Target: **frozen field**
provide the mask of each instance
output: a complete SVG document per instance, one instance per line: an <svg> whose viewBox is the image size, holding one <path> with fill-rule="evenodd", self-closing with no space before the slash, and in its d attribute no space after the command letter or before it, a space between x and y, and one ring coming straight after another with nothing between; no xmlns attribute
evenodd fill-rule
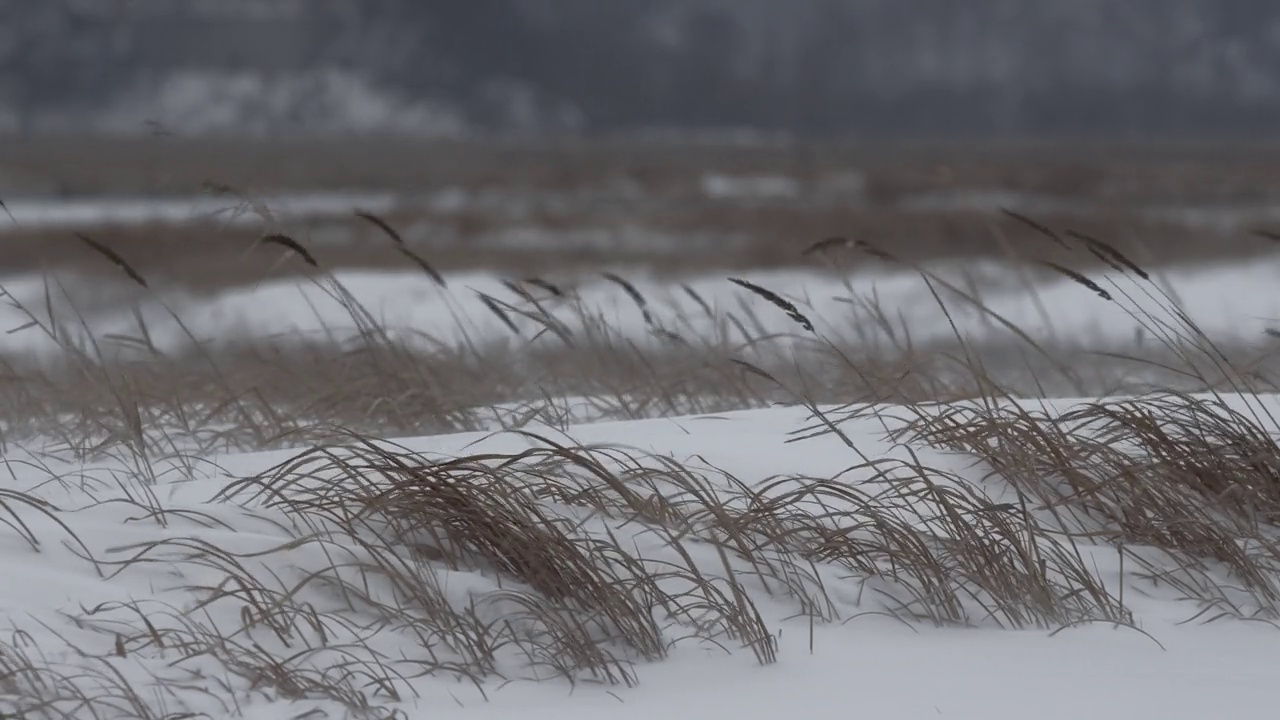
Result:
<svg viewBox="0 0 1280 720"><path fill-rule="evenodd" d="M1278 702L1280 460L1274 398L1257 368L1219 355L1218 346L1265 359L1273 339L1275 260L1245 264L1160 269L1147 282L1123 267L1081 278L991 263L853 272L749 272L678 277L626 273L506 282L490 273L448 274L443 287L422 273L324 272L209 294L70 285L32 276L6 277L5 350L13 365L0 408L5 444L2 608L10 631L0 638L0 708L23 717L680 717L844 717L852 713L895 718L1193 718L1264 713ZM1138 397L1021 399L1006 396L976 350L1002 344L1133 353L1163 347L1162 362L1216 391ZM949 356L980 390L937 404L922 380L911 403L866 402L917 353ZM719 411L698 410L714 382ZM184 375L207 360L217 372Z"/></svg>
<svg viewBox="0 0 1280 720"><path fill-rule="evenodd" d="M299 517L247 494L221 498L230 484L293 459L295 452L213 456L143 484L130 463L105 461L84 466L11 451L8 487L55 504L56 512L10 503L10 520L42 540L36 550L11 529L2 566L9 581L0 594L13 633L3 652L7 703L47 699L51 716L344 717L366 697L370 714L409 717L776 717L782 713L837 718L855 712L895 718L1185 718L1264 713L1277 702L1277 631L1270 623L1211 618L1231 607L1224 602L1195 619L1204 604L1161 582L1134 558L1151 557L1160 570L1176 571L1177 560L1130 545L1127 570L1116 547L1098 540L1035 549L1048 575L1018 560L999 560L1012 587L984 593L993 578L938 549L938 576L913 575L910 544L872 526L844 525L878 574L851 570L852 555L802 561L806 538L759 551L755 561L777 573L792 562L809 577L765 581L718 535L707 517L686 536L665 536L627 513L545 501L546 518L573 519L561 531L591 557L591 542L615 543L654 572L691 563L708 583L743 596L701 595L680 576L660 581L677 610L653 608L655 648L643 653L621 640L622 631L570 601L553 617L542 616L534 581L420 560L394 581L373 546L344 540L335 528L299 526ZM730 505L736 487L792 478L773 493L828 480L878 500L826 497L828 521L868 520L882 511L929 537L962 527L937 520L938 500L923 496L894 503L883 496L914 467L926 467L966 488L954 505L1008 503L1012 488L984 477L969 457L887 440L884 434L913 413L884 406L841 427L856 449L830 436L789 443L814 420L805 410L785 409L571 427L566 435L540 427L559 442L619 446L642 467L680 462ZM405 440L396 452L404 463L426 467L466 455L500 460L545 443L523 436L476 433ZM414 603L427 588L456 612L490 625L493 656L474 657L466 632L439 608ZM577 639L555 635L580 621L593 632L618 683L591 680L593 658L568 652ZM1033 595L1036 578L1060 594L1087 587L1110 594L1054 607ZM759 623L756 637L738 637L726 617L739 611ZM664 487L661 477L617 476L639 493ZM1228 592L1247 618L1261 611L1242 589ZM340 579L373 600L344 599ZM493 678L460 679L492 663ZM531 472L547 471L550 459L530 457ZM915 583L935 579L955 586L930 589ZM1224 586L1231 583L1227 570L1209 570ZM974 529L997 534L996 527L973 520ZM901 553L904 567L890 568L892 553ZM604 468L623 471L600 450ZM415 563L405 548L397 562ZM1085 572L1087 581L1058 572ZM580 675L575 686L561 672Z"/></svg>
<svg viewBox="0 0 1280 720"><path fill-rule="evenodd" d="M744 279L776 293L796 305L815 325L816 335L830 339L853 338L866 342L911 341L926 346L961 336L978 343L1016 338L1011 326L1038 341L1097 349L1153 342L1152 332L1189 319L1211 339L1227 344L1267 345L1266 330L1280 326L1280 300L1271 289L1280 267L1280 256L1270 255L1248 261L1152 268L1152 282L1135 282L1116 269L1087 275L1112 297L1105 300L1065 276L1037 268L994 262L937 263L929 267L927 281L919 272L888 266L845 273L793 270L655 276L622 268L612 273L641 294L643 307L614 279L595 273L550 278L554 291L516 276L481 272L448 274L444 288L420 271L338 271L299 278L273 279L213 293L161 288L142 294L118 283L81 284L31 275L0 279L1 288L28 309L0 308L0 325L17 328L29 320L27 309L46 316L49 296L57 312L99 336L138 333L138 310L154 342L161 347L178 348L196 338L205 343L278 335L313 337L356 331L350 305L357 304L379 325L449 343L509 337L511 328L485 304L485 297L545 314L580 332L584 323L603 322L619 334L639 342L653 339L653 321L696 336L717 332L727 313L750 314L761 335L795 331L795 322L728 278ZM20 332L5 338L9 351L56 349L40 332ZM540 326L513 312L512 321L526 329Z"/></svg>
<svg viewBox="0 0 1280 720"><path fill-rule="evenodd" d="M914 151L891 162L865 148L394 145L371 141L347 145L19 145L0 162L0 457L0 717L183 720L190 718L829 718L1187 718L1263 716L1280 703L1280 366L1280 254L1250 232L1276 219L1273 166L1240 154L1194 163L1171 156L968 155L965 150ZM214 171L262 194L200 184ZM871 242L804 251L833 233ZM1003 208L1030 213L1061 234L1041 232ZM352 213L374 211L403 235Z"/></svg>

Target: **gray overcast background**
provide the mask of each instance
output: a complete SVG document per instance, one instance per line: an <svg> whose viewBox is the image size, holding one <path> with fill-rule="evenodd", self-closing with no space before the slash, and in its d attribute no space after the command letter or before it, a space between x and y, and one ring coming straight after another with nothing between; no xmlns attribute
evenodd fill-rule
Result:
<svg viewBox="0 0 1280 720"><path fill-rule="evenodd" d="M849 135L919 135L1268 136L1280 126L1280 3L1273 0L0 0L0 132L73 131L144 132L160 124L177 133L398 132L447 135L476 131L549 132L668 128L741 128Z"/></svg>

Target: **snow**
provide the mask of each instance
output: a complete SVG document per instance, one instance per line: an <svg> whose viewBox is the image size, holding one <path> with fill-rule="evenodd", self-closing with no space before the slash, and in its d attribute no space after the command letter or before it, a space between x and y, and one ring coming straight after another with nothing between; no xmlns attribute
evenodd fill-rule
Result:
<svg viewBox="0 0 1280 720"><path fill-rule="evenodd" d="M475 688L448 678L425 677L407 683L418 698L390 704L409 718L508 718L679 717L775 718L784 716L1002 719L1103 717L1176 719L1266 713L1280 697L1274 679L1280 671L1277 630L1267 625L1227 620L1212 624L1182 623L1194 610L1154 590L1142 597L1137 579L1128 578L1138 630L1097 623L1061 630L934 627L855 612L876 607L856 602L855 581L828 574L848 622L812 625L784 601L759 594L754 598L778 642L779 662L761 667L745 649L680 643L667 660L638 666L638 687L572 685L557 679L488 684L483 699ZM0 573L20 580L0 587L0 606L8 623L25 631L47 659L72 665L92 663L66 648L68 644L109 655L118 624L101 633L85 629L101 618L87 611L111 602L139 601L145 607L191 605L196 593L179 589L178 571L193 584L218 582L217 569L175 559L113 573L109 563L135 554L148 543L189 535L227 552L264 550L291 539L261 506L244 512L212 499L229 479L263 471L292 454L280 452L211 457L218 469L164 479L150 489L157 504L173 512L168 528L140 516L139 508L109 503L135 487L72 481L61 486L45 482L49 475L103 477L126 469L108 461L91 468L55 461L43 471L11 462L12 486L30 488L65 509L60 514L108 569L104 579L67 544L47 541L36 554L10 532L3 533ZM806 410L780 408L715 416L595 424L572 428L568 434L581 443L613 443L737 474L752 484L780 473L829 477L858 462L856 456L832 437L788 444L789 433L806 423ZM171 678L166 694L171 713L187 708L216 717L287 718L318 710L343 717L332 701L264 697L206 661L168 665L175 651L146 648L109 661L124 677L146 689L156 676ZM518 450L531 444L526 437L474 433L406 440L406 447L433 458ZM259 577L289 579L319 560L312 547L255 557ZM881 426L868 418L845 426L868 455L903 457L904 449L884 440ZM383 628L376 648L391 655L421 656L411 634ZM243 696L235 702L214 683L198 691L194 668L213 674ZM18 513L45 540L56 536L56 528L33 511ZM485 588L484 579L454 572L451 593ZM918 446L926 461L963 470L964 460ZM195 512L225 522L229 528L201 528ZM148 620L161 629L177 622L156 610ZM127 613L101 613L125 624ZM1114 573L1099 553L1100 573Z"/></svg>
<svg viewBox="0 0 1280 720"><path fill-rule="evenodd" d="M845 717L1014 719L1104 717L1172 720L1269 713L1280 700L1280 631L1268 622L1192 619L1200 608L1120 563L1116 547L1082 541L1082 563L1103 587L1122 596L1133 626L1082 618L1080 624L1013 628L968 609L969 628L892 617L894 585L873 586L836 565L819 563L813 568L833 606L830 623L800 616L795 598L769 593L739 567L738 574L777 646L777 662L763 665L735 639L701 640L674 621L663 629L670 656L635 664L636 687L569 681L522 665L514 652L499 658L513 682L490 678L480 686L443 674L390 679L401 698L374 697L375 687L361 684L374 706L410 718L707 718ZM346 717L346 709L314 688L294 695L228 670L211 653L179 660L201 630L238 628L248 604L234 596L196 605L235 573L200 547L241 554L242 567L263 586L283 591L342 558L361 559L361 548L340 539L302 543L284 511L250 495L222 496L238 480L271 471L302 450L210 455L193 460L150 458L155 480L143 481L138 459L125 453L80 462L61 449L33 442L7 451L1 491L22 492L51 504L51 511L9 500L0 533L0 642L75 676L81 688L119 677L156 713L252 718ZM806 408L784 407L700 416L527 428L563 444L623 448L650 464L666 458L702 475L719 492L730 493L730 476L751 487L780 478L832 479L868 492L886 482L867 462L913 462L942 471L976 495L997 500L1010 490L965 456L887 436L918 408L867 407L840 426L855 448L830 435L801 438L814 419ZM851 299L873 297L920 341L954 332L987 339L1008 331L956 300L943 317L915 275L881 272L843 278L799 272L745 273L754 282L796 299L824 336L849 338L873 324ZM506 332L477 299L476 291L516 302L497 276L481 273L450 275L447 291L418 275L342 272L336 278L386 326L421 330L439 338ZM198 335L214 339L285 332L318 333L348 318L320 283L270 282L205 299L169 293L162 298ZM369 668L375 655L390 664L430 660L419 635L341 605L336 594L307 586L295 598L323 615L328 650L305 656L261 628L234 638L241 650L330 672L319 685L340 688L338 668ZM1067 280L1040 283L1034 289L1051 320L1026 301L1027 287L1005 267L973 266L988 305L1036 337L1099 344L1133 341L1136 320ZM1257 342L1280 306L1273 292L1274 259L1239 265L1165 270L1160 279L1215 339ZM518 433L478 432L394 440L422 463L483 453L515 454L540 444ZM601 279L580 285L581 306L556 305L568 320L598 311L624 335L647 336L639 309L614 284ZM680 332L717 332L696 303L672 280L635 276L634 284ZM546 503L577 522L579 533L613 533L647 563L675 562L674 552L638 522L613 522ZM441 597L501 617L504 607L495 578L481 571L436 568ZM753 307L766 330L797 331L785 316L719 277L684 278L719 313ZM44 287L36 278L18 277L0 283L12 296L37 306ZM90 315L95 334L129 331L125 308ZM691 558L707 574L726 572L711 547L688 543ZM161 345L183 341L158 307L146 312ZM30 329L7 337L8 347L51 352ZM316 470L288 491L300 493L333 480L333 468ZM1280 396L1227 399L1280 411ZM1043 402L1046 412L1059 413L1093 398ZM1097 274L1103 286L1138 292L1128 280ZM10 312L0 322L20 326L22 315ZM0 663L14 663L9 649L0 649ZM10 691L0 679L0 708ZM374 576L370 593L387 593ZM120 564L138 556L153 562Z"/></svg>
<svg viewBox="0 0 1280 720"><path fill-rule="evenodd" d="M620 692L621 701L588 692L560 698L543 689L521 688L496 696L488 706L455 711L457 717L555 719L576 717L671 718L732 717L746 720L785 717L836 718L856 714L877 718L957 718L969 720L1011 720L1030 717L1058 720L1077 720L1082 717L1179 719L1214 717L1228 710L1242 713L1263 711L1277 698L1268 675L1277 669L1271 632L1243 626L1224 631L1195 629L1162 636L1166 651L1137 634L1105 628L1085 628L1050 638L1040 634L945 630L911 631L886 627L849 626L820 633L812 655L803 647L795 648L778 667L746 668L721 660L702 662L694 669L674 663L650 670L639 699Z"/></svg>
<svg viewBox="0 0 1280 720"><path fill-rule="evenodd" d="M70 198L24 197L17 196L4 198L6 213L0 212L0 233L44 229L96 229L105 226L131 226L155 224L180 224L198 221L210 221L228 225L264 223L264 219L253 208L270 208L270 214L278 219L350 217L352 206L383 214L395 206L395 197L386 193L349 193L319 192L314 193L271 196L255 200L253 204L211 194L186 197L92 197Z"/></svg>
<svg viewBox="0 0 1280 720"><path fill-rule="evenodd" d="M934 283L948 307L944 313L918 274L899 270L866 270L843 277L800 270L734 273L795 302L824 338L865 343L903 342L907 336L918 346L951 342L957 332L974 341L1011 340L1010 323L1039 342L1088 349L1129 348L1157 343L1148 328L1159 322L1178 324L1170 307L1175 301L1213 341L1265 348L1272 341L1265 333L1280 324L1280 298L1271 289L1280 268L1280 256L1263 256L1247 262L1168 268L1153 272L1154 286L1111 272L1089 274L1116 299L1109 303L1067 278L1035 279L999 263L975 263L933 270L949 287ZM481 293L519 307L528 304L504 286L505 277L485 271L448 275L445 289L417 271L339 271L325 277L268 281L200 297L160 287L140 301L142 313L159 348L186 343L186 332L173 321L173 312L200 338L211 340L290 333L318 336L329 330L355 327L337 295L337 287L366 307L384 326L411 330L448 342L510 336L508 328L482 303ZM646 299L654 317L670 329L694 337L726 333L723 316L731 311L745 322L751 313L763 332L796 333L800 328L780 311L728 281L728 274L663 277L619 271ZM526 284L552 314L574 330L603 320L620 336L642 341L652 336L640 310L617 285L596 275L565 282L548 278L576 291L578 300L559 299ZM74 304L96 335L137 333L132 307L82 296ZM0 287L32 309L44 307L45 280L25 275L0 279ZM48 350L48 344L33 329L5 338L9 350ZM28 321L26 314L0 305L0 329L19 327ZM711 318L683 287L692 288L713 309ZM893 327L894 338L877 322L877 307ZM985 310L957 293L975 293Z"/></svg>
<svg viewBox="0 0 1280 720"><path fill-rule="evenodd" d="M758 176L732 176L720 174L708 174L702 178L702 192L710 198L722 200L750 200L787 199L797 197L801 191L800 182L790 177L762 175Z"/></svg>

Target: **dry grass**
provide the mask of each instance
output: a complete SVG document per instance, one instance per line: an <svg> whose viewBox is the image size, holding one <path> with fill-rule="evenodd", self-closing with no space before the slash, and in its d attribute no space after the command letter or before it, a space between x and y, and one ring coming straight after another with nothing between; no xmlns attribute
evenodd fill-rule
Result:
<svg viewBox="0 0 1280 720"><path fill-rule="evenodd" d="M810 142L750 143L622 138L464 142L369 138L270 140L45 136L26 139L0 137L0 196L48 193L146 195L199 192L211 179L258 192L359 188L419 191L458 186L472 188L519 187L575 191L603 187L621 178L649 193L664 194L696 186L704 173L788 175L806 181L855 169L865 174L872 197L882 204L915 193L961 188L1000 189L1128 205L1197 201L1252 201L1276 197L1277 148L1271 145L1206 143L1143 144L991 142Z"/></svg>
<svg viewBox="0 0 1280 720"><path fill-rule="evenodd" d="M230 225L216 219L179 224L108 225L84 229L84 234L130 258L142 275L171 288L204 294L275 278L295 278L312 270L301 263L265 263L277 256L256 245L264 233L281 232L305 245L323 267L333 270L402 270L420 268L427 258L433 271L483 271L568 277L608 266L647 269L663 274L813 267L812 259L802 254L815 238L868 238L893 248L900 257L919 263L986 260L1026 263L1040 256L1044 240L1015 219L978 210L925 210L861 207L841 199L817 205L808 201L725 203L695 196L606 203L547 195L531 201L547 208L504 215L487 206L455 210L406 207L387 213L385 219L404 240L391 242L381 229L355 216ZM1274 249L1274 243L1244 231L1188 226L1126 212L1082 211L1038 215L1041 219L1074 228L1088 236L1113 238L1125 254L1145 262L1176 263L1223 262L1260 256ZM0 227L0 261L10 273L51 271L82 274L88 283L101 276L102 260L66 229ZM1105 268L1105 260L1083 253L1072 259L1075 269ZM842 270L869 266L865 257L845 256Z"/></svg>
<svg viewBox="0 0 1280 720"><path fill-rule="evenodd" d="M1153 207L1174 210L1266 203L1280 196L1274 148L1186 147L1148 148L997 146L866 147L834 143L747 146L609 139L555 143L420 143L386 140L274 143L203 140L0 139L0 201L27 196L195 196L213 191L239 210L179 224L77 227L132 260L147 278L200 292L303 271L291 263L267 269L250 247L265 233L284 233L307 245L324 267L382 269L415 265L405 248L442 270L501 268L514 273L567 274L608 264L676 271L788 267L805 263L799 251L815 239L836 236L875 240L915 262L963 258L1023 259L1038 256L1038 242L1018 222L983 209L912 204L940 194L1013 193L1065 204L1040 210L1037 218L1108 240L1139 261L1196 262L1253 256L1269 245L1241 227L1151 214ZM229 223L233 215L252 218L255 199L311 190L340 192L353 188L396 193L402 205L385 217L402 242L389 242L383 229L360 218L273 220L250 226ZM12 272L51 270L95 275L96 261L65 229L23 228L0 217L0 265ZM723 197L707 192L706 179L712 175L780 178L794 183L795 195ZM1097 267L1098 259L1082 254L1081 266Z"/></svg>
<svg viewBox="0 0 1280 720"><path fill-rule="evenodd" d="M1155 340L1150 356L1111 356L1115 369L1137 367L1161 391L1054 409L1053 394L1138 389L1120 373L1085 379L1069 358L1010 327L1008 343L978 347L963 336L921 347L875 301L849 294L866 334L826 335L806 302L745 281L742 305L717 312L700 299L701 318L660 305L620 274L609 277L650 334L642 343L553 281L514 284L485 305L512 330L508 339L448 341L407 335L383 326L317 264L315 281L346 307L355 331L319 340L284 337L200 345L174 356L157 350L141 320L136 336L95 340L71 331L82 318L27 306L33 332L44 332L64 350L57 364L10 358L0 388L0 427L11 452L113 460L114 475L73 480L50 471L48 484L127 508L164 531L160 538L103 548L75 545L76 509L7 489L0 504L32 546L50 542L20 523L30 509L56 521L76 554L111 579L146 578L157 567L170 573L154 599L106 602L67 613L68 632L54 658L19 631L0 646L0 710L22 717L181 718L230 711L253 698L323 702L361 716L389 717L433 676L487 691L513 680L636 684L644 668L687 645L750 652L763 665L778 659L778 638L766 607L825 624L881 613L909 623L1055 629L1086 622L1135 623L1126 592L1164 592L1193 603L1195 617L1280 619L1280 451L1256 360L1216 344L1172 305L1126 248L1038 221L1044 268L1080 283L1082 297L1122 305ZM828 435L842 441L849 457L843 474L742 479L698 462L553 440L533 423L564 429L584 418L640 418L768 406L777 401L808 407L813 419L791 439ZM266 472L229 481L200 512L170 508L154 491L169 473L189 474L215 450L296 448ZM438 458L379 438L483 429L505 429L527 449ZM917 268L935 298L982 307L981 298L882 243L827 246L827 263L860 255ZM846 422L877 419L902 457L868 457ZM986 477L921 461L925 445L964 454ZM766 333L763 313L784 313L796 324L792 333ZM247 544L228 548L207 539L212 531L244 532ZM1120 583L1097 567L1101 553L1122 558ZM119 271L147 275L122 248ZM1120 280L1095 281L1090 266L1124 273Z"/></svg>

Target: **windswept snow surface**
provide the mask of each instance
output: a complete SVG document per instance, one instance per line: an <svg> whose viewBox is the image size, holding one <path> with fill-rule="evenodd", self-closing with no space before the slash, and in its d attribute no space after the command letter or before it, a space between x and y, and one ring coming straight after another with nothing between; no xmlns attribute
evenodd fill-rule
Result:
<svg viewBox="0 0 1280 720"><path fill-rule="evenodd" d="M1200 608L1120 568L1115 547L1084 547L1097 578L1124 598L1138 628L1093 623L1064 629L999 629L977 617L972 628L943 628L885 617L883 603L833 566L818 569L843 622L811 625L791 602L747 586L780 650L776 664L760 666L749 650L731 643L675 642L669 658L637 666L638 688L569 682L557 678L485 684L484 697L473 685L437 675L400 682L401 701L372 700L409 718L731 718L829 717L1018 719L1262 717L1280 705L1280 631L1265 622L1187 622ZM294 539L279 511L248 500L227 502L215 496L235 479L253 475L291 457L291 452L213 456L158 468L150 485L129 459L77 464L56 448L7 446L0 490L25 492L54 504L53 517L73 529L82 546L38 508L7 501L16 522L0 530L0 603L13 647L75 676L77 667L118 670L155 712L269 719L347 715L334 701L310 697L292 698L203 657L179 661L181 648L133 642L120 653L117 638L151 631L120 603L138 602L160 636L191 622L238 628L240 606L228 599L197 609L201 594L187 586L217 587L227 573L151 544L190 537L227 552L269 551ZM958 474L995 499L1008 490L965 457L888 441L885 423L906 410L888 407L844 426L857 451L830 436L797 441L792 433L813 422L804 409L779 408L714 416L587 424L542 433L565 442L619 444L756 484L779 475L858 480L866 471L844 472L868 459L907 458ZM980 338L1008 334L994 319L954 298L947 319L917 276L889 273L837 278L803 273L754 273L745 277L795 300L823 334L848 338L875 326L858 303L873 300L920 341L960 332ZM1121 308L1133 298L1153 313L1165 301L1127 279L1096 276L1121 302L1107 302L1068 280L1036 284L1033 293L1005 267L974 267L985 303L1035 337L1095 344L1135 341L1137 322ZM486 274L451 275L447 290L416 274L340 273L336 279L383 324L457 338L461 321L474 338L507 332L478 300L477 291L515 302L499 278ZM210 340L291 332L313 334L350 322L343 308L316 283L276 282L209 297L158 296L197 336ZM1218 339L1267 342L1263 332L1280 313L1274 286L1275 260L1164 273L1159 280L1208 334ZM425 650L415 637L387 626L371 636L356 624L329 627L329 643L393 659L424 660ZM532 441L516 434L458 434L401 441L430 459L522 450ZM583 304L622 332L641 338L648 332L637 306L613 283L592 280L578 287ZM796 331L781 312L719 277L688 279L718 314L752 308L766 329ZM327 562L316 545L269 552L245 562L260 582L290 585ZM682 315L692 333L711 320L679 286L664 280L630 277L665 321ZM127 307L100 309L82 309L95 335L135 333ZM153 298L141 296L142 311L159 346L180 345L183 335ZM453 570L442 577L454 598L498 589L490 576ZM45 290L40 279L19 276L0 283L8 293L38 310ZM52 351L33 328L4 337L7 350ZM298 649L266 643L261 651L279 659L294 657ZM5 309L5 329L26 324L22 313ZM331 670L339 663L332 654L303 660ZM646 552L661 552L639 534L624 537ZM335 598L321 594L304 600L330 610ZM41 542L37 552L22 538L25 526ZM142 552L156 562L119 566ZM125 497L166 511L147 512ZM569 302L554 311L574 318ZM715 554L697 556L716 567Z"/></svg>
<svg viewBox="0 0 1280 720"><path fill-rule="evenodd" d="M980 621L975 628L938 628L860 612L882 609L869 597L859 599L857 580L827 572L828 589L847 622L812 626L789 603L757 591L753 598L780 644L777 664L760 666L746 649L680 642L667 660L638 666L639 687L571 686L561 679L488 684L486 700L468 683L435 677L417 678L402 703L384 703L409 718L519 718L523 720L593 718L969 718L976 720L1155 718L1163 720L1269 716L1280 702L1280 631L1267 624L1226 620L1180 624L1197 610L1130 576L1126 601L1142 631L1099 623L1062 630L1002 630ZM265 682L260 692L206 658L170 665L178 650L148 648L114 656L115 633L142 627L138 616L103 611L99 631L74 622L108 601L162 602L190 610L197 595L177 588L186 583L214 585L224 579L214 570L157 553L158 562L116 572L112 563L134 555L145 543L191 535L228 552L268 548L290 539L262 506L245 510L212 499L231 479L262 471L292 455L284 452L212 457L188 470L163 475L149 489L156 504L171 511L166 528L134 507L106 502L142 490L124 466L105 462L86 467L10 450L5 489L29 490L64 509L59 513L99 561L106 577L100 577L53 523L27 507L16 512L44 542L36 553L11 529L0 528L0 603L6 623L29 634L29 652L71 667L94 665L68 645L102 656L152 704L174 714L193 710L214 717L281 718L345 716L332 701L280 698ZM861 461L859 455L831 436L788 442L811 419L803 409L778 408L724 415L582 425L567 431L575 442L618 444L702 467L718 467L751 484L778 474L832 477ZM414 451L436 459L480 452L513 452L530 446L529 438L476 433L403 440ZM300 548L246 561L260 577L278 576L286 585L321 560L314 551ZM869 417L843 426L862 454L874 458L907 458L905 449L885 440L885 425ZM389 657L420 658L424 651L409 634L383 628L374 645ZM916 446L922 462L964 473L997 492L964 458ZM1091 554L1100 576L1114 588L1122 581L1112 548L1099 548ZM454 572L446 580L460 593L490 584L474 573ZM173 621L158 612L147 620L164 629ZM890 418L904 411L887 406L879 415ZM205 527L200 520L212 518L226 527ZM168 679L162 692L153 690L157 677ZM859 471L844 476L856 484Z"/></svg>

